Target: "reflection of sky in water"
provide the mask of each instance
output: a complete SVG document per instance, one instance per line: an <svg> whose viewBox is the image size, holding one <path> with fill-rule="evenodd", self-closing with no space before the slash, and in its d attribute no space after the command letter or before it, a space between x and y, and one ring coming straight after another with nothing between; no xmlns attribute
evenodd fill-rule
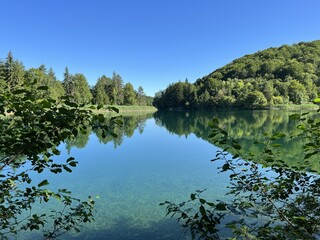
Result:
<svg viewBox="0 0 320 240"><path fill-rule="evenodd" d="M158 204L166 200L177 202L185 201L194 190L201 189L208 189L203 195L215 199L223 199L228 177L217 173L216 166L209 160L214 157L216 148L210 144L192 134L186 138L171 134L164 128L156 125L153 119L148 119L142 135L136 130L132 138L124 138L123 143L115 149L112 142L105 145L100 144L96 136L92 134L88 143L84 149L72 149L70 154L80 163L70 174L49 175L50 188L69 188L75 196L85 199L88 196L100 196L96 199L96 207L95 222L85 225L83 231L75 239L185 239L175 221L165 217L165 209ZM66 152L62 152L61 159L67 158ZM64 235L65 239L70 238Z"/></svg>

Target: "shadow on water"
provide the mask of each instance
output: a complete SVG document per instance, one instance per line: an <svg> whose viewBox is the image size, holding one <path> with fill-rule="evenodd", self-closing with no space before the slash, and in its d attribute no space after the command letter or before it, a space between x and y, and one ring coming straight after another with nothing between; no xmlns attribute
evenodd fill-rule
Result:
<svg viewBox="0 0 320 240"><path fill-rule="evenodd" d="M147 227L134 226L130 219L120 217L113 226L107 229L99 230L82 230L79 235L72 235L68 233L61 236L61 239L68 240L158 240L187 240L192 238L183 233L182 229L174 219L166 219L159 221L155 222L151 222L149 226ZM37 236L33 235L26 239L27 240L43 239L39 235Z"/></svg>
<svg viewBox="0 0 320 240"><path fill-rule="evenodd" d="M89 240L93 239L98 240L110 239L115 240L153 240L157 239L166 240L189 239L181 232L181 228L177 224L175 220L168 219L157 222L151 223L149 227L145 228L138 227L136 226L132 226L132 222L128 219L123 218L119 218L116 224L111 228L103 230L93 231L85 231L78 236L66 238L67 239L73 240L77 239L82 240Z"/></svg>

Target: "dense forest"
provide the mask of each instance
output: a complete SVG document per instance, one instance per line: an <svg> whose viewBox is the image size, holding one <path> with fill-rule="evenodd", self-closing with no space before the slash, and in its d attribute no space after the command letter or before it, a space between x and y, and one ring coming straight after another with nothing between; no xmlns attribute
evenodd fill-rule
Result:
<svg viewBox="0 0 320 240"><path fill-rule="evenodd" d="M314 41L312 42L301 42L292 46L284 45L278 48L270 48L253 54L247 55L232 62L193 83L179 81L170 85L163 91L156 93L153 104L158 108L227 108L232 107L250 109L265 109L286 104L302 104L310 102L316 97L319 90L320 82L320 41Z"/></svg>
<svg viewBox="0 0 320 240"><path fill-rule="evenodd" d="M68 68L66 67L64 72L63 81L58 81L52 68L47 69L45 65L43 64L37 68L25 69L23 63L13 58L12 52L9 52L6 58L2 61L0 61L0 91L3 93L7 91L13 92L22 88L26 88L35 92L35 94L41 94L56 99L65 95L69 95L75 103L80 104L115 105L152 105L152 97L146 96L142 87L140 85L136 91L131 83L125 83L120 75L115 72L111 78L107 77L104 75L98 78L96 84L92 87L90 87L86 78L83 74L79 73L74 74L70 74ZM35 90L41 86L47 88L45 92Z"/></svg>

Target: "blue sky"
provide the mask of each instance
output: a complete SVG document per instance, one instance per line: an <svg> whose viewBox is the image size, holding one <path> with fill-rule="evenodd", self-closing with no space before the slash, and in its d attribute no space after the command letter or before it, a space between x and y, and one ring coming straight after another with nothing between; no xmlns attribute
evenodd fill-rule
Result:
<svg viewBox="0 0 320 240"><path fill-rule="evenodd" d="M113 71L119 73L125 82L131 82L136 89L141 85L147 94L153 96L155 92L165 89L172 82L188 80L192 82L237 58L266 48L320 39L320 0L175 0L64 0L11 0L1 1L0 46L0 58L5 58L10 49L13 53L14 57L22 61L26 68L35 67L45 64L47 68L52 67L58 78L62 80L64 68L68 66L70 73L83 73L87 78L90 85L94 85L98 77L102 75L112 76Z"/></svg>

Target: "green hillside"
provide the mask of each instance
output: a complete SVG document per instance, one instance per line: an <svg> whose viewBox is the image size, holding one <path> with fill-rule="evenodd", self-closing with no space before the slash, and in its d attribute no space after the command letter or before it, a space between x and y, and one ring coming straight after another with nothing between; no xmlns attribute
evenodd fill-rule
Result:
<svg viewBox="0 0 320 240"><path fill-rule="evenodd" d="M290 45L284 45L278 48L271 48L239 58L221 68L198 80L193 84L186 82L178 82L170 85L163 91L157 93L154 101L154 105L159 108L206 108L210 107L225 108L233 107L251 109L260 109L273 108L286 105L299 105L309 103L316 97L319 90L320 82L320 41L314 41L312 42L303 42L289 46Z"/></svg>

